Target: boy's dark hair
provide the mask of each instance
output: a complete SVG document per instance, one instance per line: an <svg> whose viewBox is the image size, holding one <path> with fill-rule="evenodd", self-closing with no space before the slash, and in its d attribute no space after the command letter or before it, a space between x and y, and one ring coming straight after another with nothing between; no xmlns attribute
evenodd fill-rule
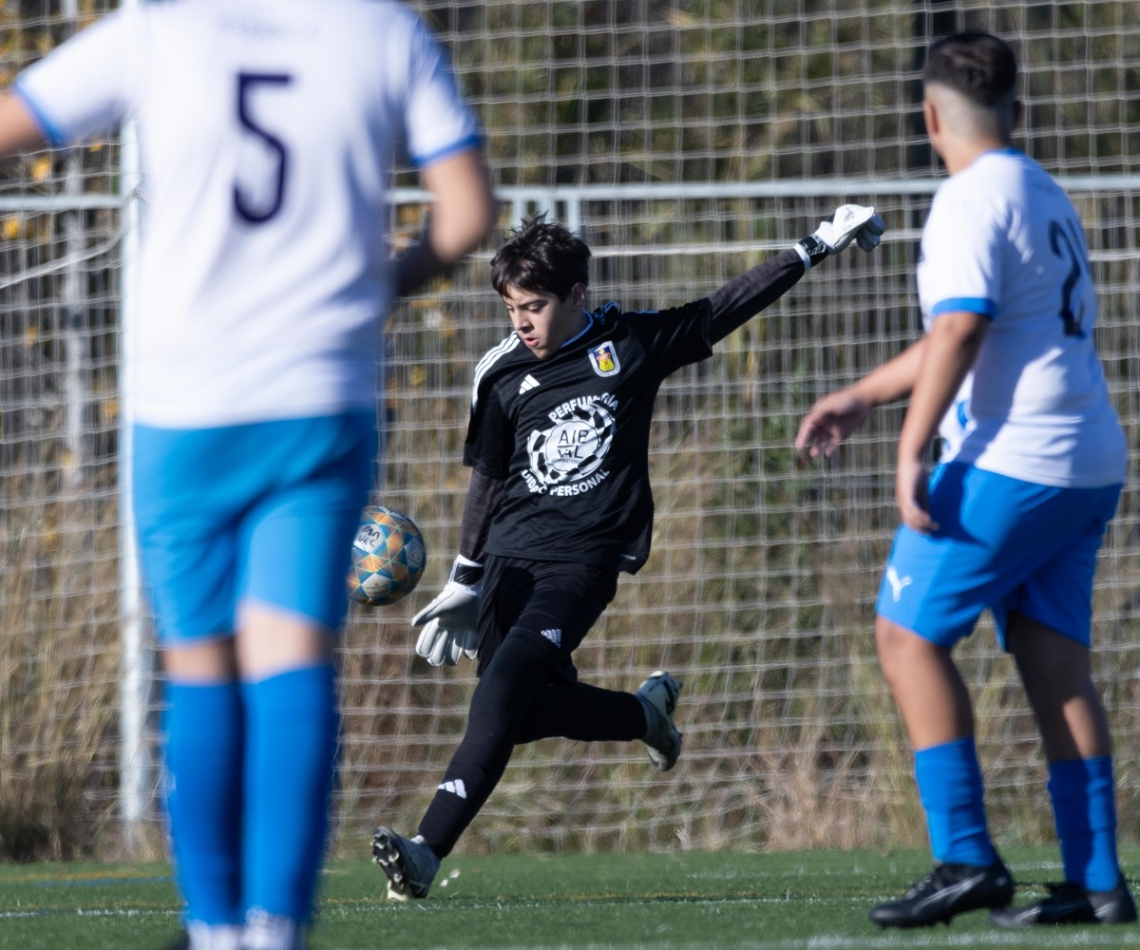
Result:
<svg viewBox="0 0 1140 950"><path fill-rule="evenodd" d="M943 85L957 92L977 106L991 108L1007 99L1012 101L1017 77L1016 57L1011 47L998 37L983 32L966 32L942 38L930 46L923 74L923 83Z"/></svg>
<svg viewBox="0 0 1140 950"><path fill-rule="evenodd" d="M496 291L502 296L508 286L535 292L554 293L561 302L566 300L575 284L588 285L590 250L586 244L561 225L545 221L545 212L529 217L524 217L519 227L512 230L510 239L498 250L491 262L491 282Z"/></svg>

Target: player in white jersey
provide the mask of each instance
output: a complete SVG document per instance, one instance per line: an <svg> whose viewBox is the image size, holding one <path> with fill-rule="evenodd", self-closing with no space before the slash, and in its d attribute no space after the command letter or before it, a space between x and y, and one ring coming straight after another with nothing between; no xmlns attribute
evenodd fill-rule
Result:
<svg viewBox="0 0 1140 950"><path fill-rule="evenodd" d="M177 880L185 900L188 941L193 950L292 950L303 945L324 845L337 730L332 643L346 611L345 579L351 539L367 496L375 444L376 381L382 326L391 300L446 269L479 242L492 225L493 207L476 120L458 94L445 53L411 10L385 0L197 0L145 5L105 17L22 74L0 101L0 154L74 143L133 118L141 142L144 214L133 363L124 370L135 410L133 469L141 559L154 604L167 680L167 796ZM386 194L395 154L408 153L436 200L431 226L420 243L393 264L389 260Z"/></svg>
<svg viewBox="0 0 1140 950"><path fill-rule="evenodd" d="M880 589L875 637L881 664L916 752L916 777L937 865L902 898L873 908L870 917L878 926L925 926L972 909L990 908L993 922L1003 926L1136 920L1135 904L1118 866L1111 741L1105 711L1089 673L1091 599L1097 552L1126 475L1126 446L1093 344L1096 299L1083 231L1070 201L1040 166L1010 146L1019 113L1014 54L1004 42L986 34L959 34L932 45L924 73L924 112L931 143L951 174L936 194L923 235L917 275L926 336L853 386L820 399L803 421L796 444L813 455L829 452L863 422L875 406L911 396L898 448L897 501L902 520ZM993 612L1003 646L1013 655L1041 731L1066 879L1049 897L1020 909L1009 909L1015 885L988 837L969 695L950 653L987 608ZM945 441L940 463L929 480L924 459L937 427Z"/></svg>

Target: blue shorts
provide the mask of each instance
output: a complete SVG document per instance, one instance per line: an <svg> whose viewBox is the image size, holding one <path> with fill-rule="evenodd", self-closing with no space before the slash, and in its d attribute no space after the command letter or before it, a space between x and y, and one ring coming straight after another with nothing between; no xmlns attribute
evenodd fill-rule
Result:
<svg viewBox="0 0 1140 950"><path fill-rule="evenodd" d="M237 603L249 599L296 614L336 631L347 611L346 575L350 562L351 543L370 489L376 445L376 420L373 411L353 411L340 415L188 430L173 430L137 425L134 430L134 506L143 575L151 595L161 642L176 643L234 633Z"/></svg>
<svg viewBox="0 0 1140 950"><path fill-rule="evenodd" d="M1107 524L1114 514L1122 485L1093 488L1059 488L1029 483L953 461L934 470L930 483L930 514L940 529L932 536L921 535L902 525L897 533L875 607L880 616L936 644L949 647L970 634L984 609L992 610L1004 648L1008 612L1018 612L1060 634L1089 646L1092 592L1098 550Z"/></svg>

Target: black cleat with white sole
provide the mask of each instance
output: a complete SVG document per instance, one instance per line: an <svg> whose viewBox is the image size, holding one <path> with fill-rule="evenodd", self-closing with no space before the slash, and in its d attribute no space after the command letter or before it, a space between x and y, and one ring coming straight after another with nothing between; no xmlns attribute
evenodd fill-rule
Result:
<svg viewBox="0 0 1140 950"><path fill-rule="evenodd" d="M1012 902L1015 884L1008 869L1000 860L987 867L958 864L939 863L923 878L909 889L902 899L873 907L869 913L870 920L880 928L892 927L903 928L930 926L940 922L948 924L954 916L973 910L1005 908Z"/></svg>
<svg viewBox="0 0 1140 950"><path fill-rule="evenodd" d="M1089 891L1076 883L1050 884L1048 897L1024 907L991 911L991 922L998 926L1010 928L1044 925L1108 923L1113 924L1131 923L1137 921L1137 909L1129 887L1122 875L1114 889L1102 892Z"/></svg>
<svg viewBox="0 0 1140 950"><path fill-rule="evenodd" d="M642 705L647 723L647 731L642 740L646 745L649 758L654 767L661 771L669 771L675 766L682 749L682 735L676 728L673 718L683 684L665 671L657 670L642 682L636 694Z"/></svg>
<svg viewBox="0 0 1140 950"><path fill-rule="evenodd" d="M379 827L374 832L372 842L373 861L383 869L388 879L388 900L406 901L409 897L420 899L426 897L442 862L419 836L407 838L386 827Z"/></svg>

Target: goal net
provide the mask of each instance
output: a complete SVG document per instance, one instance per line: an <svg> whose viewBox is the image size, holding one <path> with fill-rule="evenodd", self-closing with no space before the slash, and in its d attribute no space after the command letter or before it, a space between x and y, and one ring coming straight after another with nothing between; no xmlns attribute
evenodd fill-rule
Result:
<svg viewBox="0 0 1140 950"><path fill-rule="evenodd" d="M918 74L930 39L964 28L988 29L1010 39L1019 54L1027 118L1016 142L1064 182L1084 222L1100 297L1098 344L1131 445L1140 444L1136 359L1140 161L1140 0L1059 4L770 0L416 3L451 49L462 85L482 117L505 225L543 209L581 232L594 250L589 301L652 309L694 299L809 232L842 201L874 204L890 228L880 251L831 260L719 346L714 358L676 374L659 394L650 458L657 505L652 557L638 576L623 577L616 599L575 656L584 681L631 690L654 668L667 668L685 683L678 715L686 750L675 772L652 771L640 746L544 741L522 748L461 847L474 850L920 845L926 840L910 773L910 753L876 663L871 633L879 574L895 527L893 460L902 408L883 410L829 462L802 466L790 445L800 418L815 399L896 353L921 332L913 276L918 236L941 172L920 131ZM0 735L17 766L0 770L0 840L12 851L6 817L51 769L68 778L75 801L52 818L111 829L122 802L119 665L123 612L116 403L120 236L117 145L111 144L4 164L0 190L0 410L6 576L0 591ZM437 671L412 655L411 616L441 587L456 549L467 475L460 462L474 362L510 330L482 255L395 312L389 326L387 388L377 401L388 435L377 499L411 514L425 534L431 559L420 592L384 611L355 610L342 641L343 728L337 821L341 851L360 854L373 823L413 829L463 731L472 664ZM1004 841L1047 836L1043 758L1012 662L997 649L989 621L956 650L974 697L993 828ZM1106 540L1096 586L1096 670L1122 748L1137 732L1137 494L1129 487ZM0 73L7 78L93 12L25 2L4 4ZM123 705L149 714L132 747L135 764L155 752L160 694L145 679ZM423 196L404 173L392 209L397 240L409 240L423 224ZM1125 755L1117 765L1123 797L1140 793L1140 771ZM158 829L155 768L141 787L151 827Z"/></svg>
<svg viewBox="0 0 1140 950"><path fill-rule="evenodd" d="M0 858L59 856L87 850L114 824L119 783L118 709L121 654L118 465L119 394L117 388L121 228L118 147L111 141L0 162L0 543L3 551L0 596ZM115 5L107 0L8 0L0 4L0 88L6 88L22 69Z"/></svg>

